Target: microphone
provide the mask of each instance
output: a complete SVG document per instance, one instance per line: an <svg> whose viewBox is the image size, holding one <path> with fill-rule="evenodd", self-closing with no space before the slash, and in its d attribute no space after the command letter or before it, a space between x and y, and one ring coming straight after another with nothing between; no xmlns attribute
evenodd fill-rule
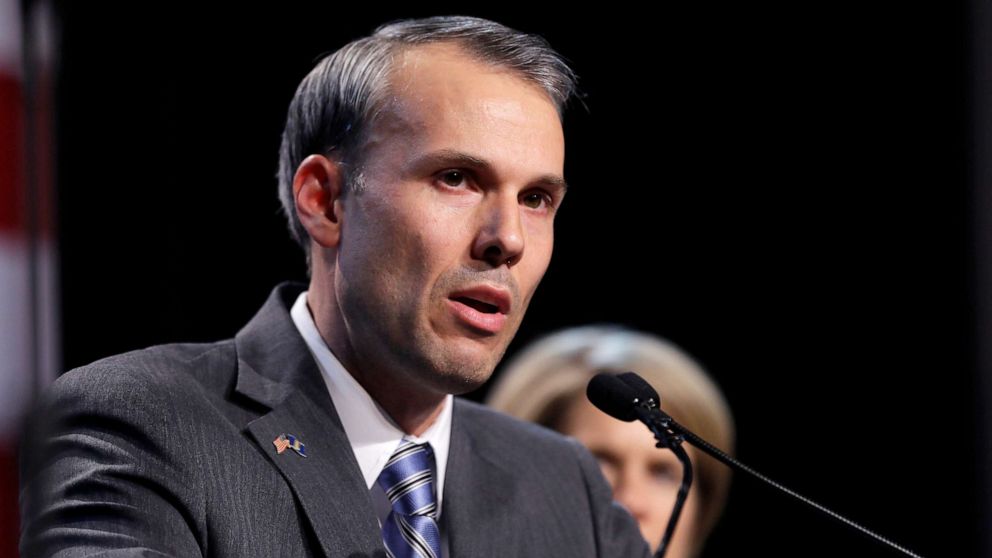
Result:
<svg viewBox="0 0 992 558"><path fill-rule="evenodd" d="M921 556L765 476L725 453L679 424L660 408L660 397L654 388L634 372L627 372L617 375L606 373L597 374L587 385L587 397L596 407L613 417L629 422L634 418L624 418L631 416L645 423L658 440L657 446L672 449L683 463L683 484L661 546L656 554L659 558L664 555L664 549L675 523L683 498L683 489L687 492L691 477L691 467L680 443L685 440L730 468L746 473L790 496L904 554L913 558L921 558Z"/></svg>
<svg viewBox="0 0 992 558"><path fill-rule="evenodd" d="M615 376L621 381L636 392L641 399L646 400L653 400L654 404L652 406L655 408L660 408L661 398L655 389L646 381L634 372L626 372Z"/></svg>
<svg viewBox="0 0 992 558"><path fill-rule="evenodd" d="M638 418L635 409L640 403L637 388L632 387L615 375L606 373L601 373L594 376L587 385L587 397L595 406L607 414L624 422L632 422Z"/></svg>

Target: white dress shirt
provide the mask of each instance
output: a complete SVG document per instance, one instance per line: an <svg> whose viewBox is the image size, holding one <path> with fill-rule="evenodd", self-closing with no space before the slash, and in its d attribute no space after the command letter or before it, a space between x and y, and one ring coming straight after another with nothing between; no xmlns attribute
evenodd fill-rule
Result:
<svg viewBox="0 0 992 558"><path fill-rule="evenodd" d="M432 425L420 436L406 435L344 367L331 351L319 333L309 309L305 293L299 295L290 312L292 319L316 361L328 388L332 400L372 497L381 525L392 509L382 490L375 482L390 457L404 437L419 443L429 442L433 450L435 459L435 487L439 518L440 516L446 466L450 443L453 397L449 393L444 400L442 411Z"/></svg>

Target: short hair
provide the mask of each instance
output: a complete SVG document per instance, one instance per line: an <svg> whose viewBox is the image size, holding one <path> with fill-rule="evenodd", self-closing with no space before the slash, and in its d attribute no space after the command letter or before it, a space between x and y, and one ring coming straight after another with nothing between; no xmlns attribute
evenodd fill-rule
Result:
<svg viewBox="0 0 992 558"><path fill-rule="evenodd" d="M484 63L509 70L524 80L539 86L545 91L561 118L565 104L575 92L577 78L564 59L540 36L523 33L489 20L464 16L441 16L421 19L395 21L381 26L370 36L355 40L319 61L298 87L289 107L281 144L278 174L279 197L292 236L303 248L309 262L309 236L296 214L293 196L293 180L298 167L307 155L335 153L337 161L342 164L346 192L361 191L362 144L366 134L382 108L388 93L390 75L396 56L407 49L431 43L452 42L462 47L467 54Z"/></svg>
<svg viewBox="0 0 992 558"><path fill-rule="evenodd" d="M487 404L512 416L559 430L566 411L577 398L583 397L589 378L601 371L616 372L635 371L660 392L663 409L679 423L729 454L733 453L734 425L729 406L716 384L692 358L673 344L659 337L613 325L595 325L565 329L542 338L525 348L504 367L488 395ZM693 488L699 491L701 504L698 509L698 528L694 538L694 555L698 555L704 542L723 510L730 484L730 470L714 459L697 459L694 463L695 482Z"/></svg>

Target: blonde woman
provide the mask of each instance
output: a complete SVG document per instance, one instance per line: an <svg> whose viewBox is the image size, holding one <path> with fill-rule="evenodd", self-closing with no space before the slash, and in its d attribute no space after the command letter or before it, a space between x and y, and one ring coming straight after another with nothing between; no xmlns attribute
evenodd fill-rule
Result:
<svg viewBox="0 0 992 558"><path fill-rule="evenodd" d="M667 524L681 479L681 466L672 452L655 448L653 436L643 424L621 422L595 409L585 398L585 388L590 378L600 371L636 371L661 394L662 408L682 425L730 454L733 450L734 428L730 410L718 387L692 358L675 346L659 337L614 326L590 326L568 329L546 336L521 351L500 373L487 401L490 406L519 418L540 424L580 440L598 459L605 475L613 487L615 499L625 506L638 521L643 537L656 548ZM696 477L666 555L671 558L697 557L723 509L730 482L730 469L684 443Z"/></svg>

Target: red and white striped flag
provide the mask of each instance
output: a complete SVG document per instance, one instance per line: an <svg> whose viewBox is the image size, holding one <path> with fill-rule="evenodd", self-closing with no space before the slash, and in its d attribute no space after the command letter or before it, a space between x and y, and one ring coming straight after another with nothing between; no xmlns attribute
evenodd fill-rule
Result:
<svg viewBox="0 0 992 558"><path fill-rule="evenodd" d="M52 98L52 78L51 49L44 46L53 39L50 6L45 2L32 3L31 24L32 50L27 52L32 63L31 76L30 111L26 105L25 71L23 65L26 43L19 0L0 0L0 556L17 556L18 527L17 512L18 497L16 459L17 436L22 416L38 387L52 379L58 367L55 318L56 314L56 258L52 203L54 161L51 132Z"/></svg>

